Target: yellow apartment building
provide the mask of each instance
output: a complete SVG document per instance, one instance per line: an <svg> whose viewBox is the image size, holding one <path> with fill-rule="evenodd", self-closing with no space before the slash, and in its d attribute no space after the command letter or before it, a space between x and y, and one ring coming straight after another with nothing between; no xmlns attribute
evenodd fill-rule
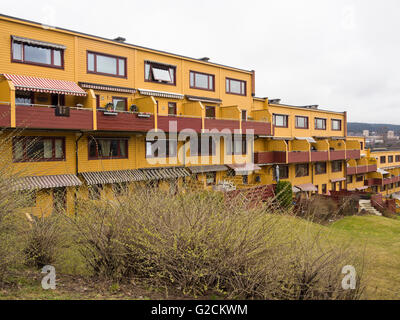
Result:
<svg viewBox="0 0 400 320"><path fill-rule="evenodd" d="M61 205L73 214L75 207L77 191L93 200L118 196L123 188L144 187L159 187L176 194L183 182L188 181L197 187L220 190L275 184L278 179L291 181L295 192L328 194L333 190L353 189L375 191L374 178L387 182L389 175L398 173L395 163L387 167L374 160L375 154L365 150L365 141L347 136L347 112L332 112L316 106L294 106L283 104L278 99L258 98L255 94L255 72L210 62L208 58L192 58L130 44L120 37L112 40L11 17L0 15L0 124L4 134L16 135L11 139L3 139L8 151L3 155L20 177L14 188L20 190L36 190L31 209L35 213L50 213Z"/></svg>

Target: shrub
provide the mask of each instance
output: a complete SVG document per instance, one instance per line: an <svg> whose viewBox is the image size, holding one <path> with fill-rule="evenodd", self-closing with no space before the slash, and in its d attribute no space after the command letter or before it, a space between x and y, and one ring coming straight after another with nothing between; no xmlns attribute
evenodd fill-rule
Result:
<svg viewBox="0 0 400 320"><path fill-rule="evenodd" d="M209 192L193 192L189 191L173 196L159 190L142 188L123 196L117 201L81 201L77 218L65 216L73 228L72 236L75 240L83 257L93 274L111 279L118 282L133 279L157 288L172 287L192 296L212 294L223 295L228 298L281 299L315 299L328 297L335 298L344 298L339 286L341 279L338 257L352 257L334 249L323 251L315 239L297 238L287 227L287 219L277 214L266 214L265 206L250 207L236 198L227 202L219 193ZM310 291L304 293L299 288L305 287ZM298 250L301 245L308 250Z"/></svg>
<svg viewBox="0 0 400 320"><path fill-rule="evenodd" d="M286 209L292 206L293 200L293 195L292 184L288 181L280 181L277 183L276 190L276 197L278 201L282 208Z"/></svg>
<svg viewBox="0 0 400 320"><path fill-rule="evenodd" d="M50 265L55 263L62 247L66 245L66 240L64 235L65 231L62 225L63 220L59 214L55 213L47 217L43 216L39 217L33 216L30 217L31 222L31 226L27 236L27 244L24 250L27 264L36 268L41 268L46 265Z"/></svg>
<svg viewBox="0 0 400 320"><path fill-rule="evenodd" d="M324 223L333 220L337 217L339 212L338 209L338 205L330 198L325 197L316 195L314 195L311 199L307 199L303 200L299 203L297 208L296 215L303 218L308 220L319 223Z"/></svg>

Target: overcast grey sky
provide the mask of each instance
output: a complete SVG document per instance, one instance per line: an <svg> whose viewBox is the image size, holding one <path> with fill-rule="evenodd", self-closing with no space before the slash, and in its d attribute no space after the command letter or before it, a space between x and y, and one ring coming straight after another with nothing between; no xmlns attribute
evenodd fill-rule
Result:
<svg viewBox="0 0 400 320"><path fill-rule="evenodd" d="M197 58L207 56L214 62L256 71L256 94L260 97L281 98L283 103L297 105L318 104L322 108L338 111L348 111L350 121L400 124L400 74L399 70L400 48L400 0L266 0L262 1L212 0L193 1L173 0L106 0L89 1L79 0L1 1L0 8L1 13L109 38L124 36L127 42Z"/></svg>

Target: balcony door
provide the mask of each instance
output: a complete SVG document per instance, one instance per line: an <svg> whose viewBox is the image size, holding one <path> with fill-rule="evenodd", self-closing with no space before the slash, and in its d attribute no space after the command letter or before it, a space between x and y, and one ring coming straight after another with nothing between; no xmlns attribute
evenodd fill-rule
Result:
<svg viewBox="0 0 400 320"><path fill-rule="evenodd" d="M51 105L54 106L65 106L65 95L57 94L52 94L51 97Z"/></svg>

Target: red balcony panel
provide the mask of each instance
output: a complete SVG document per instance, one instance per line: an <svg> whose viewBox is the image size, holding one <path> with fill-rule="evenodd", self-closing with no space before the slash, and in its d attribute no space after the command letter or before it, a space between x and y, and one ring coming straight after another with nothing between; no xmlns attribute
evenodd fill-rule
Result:
<svg viewBox="0 0 400 320"><path fill-rule="evenodd" d="M367 172L376 172L377 170L377 165L368 165L367 171L368 170Z"/></svg>
<svg viewBox="0 0 400 320"><path fill-rule="evenodd" d="M330 159L331 161L336 160L344 160L346 158L346 154L345 150L331 150L330 153Z"/></svg>
<svg viewBox="0 0 400 320"><path fill-rule="evenodd" d="M271 123L264 122L250 121L242 121L242 130L244 134L246 134L246 130L253 130L255 135L272 135L272 132Z"/></svg>
<svg viewBox="0 0 400 320"><path fill-rule="evenodd" d="M210 130L216 130L221 131L225 129L227 129L233 132L233 130L237 129L238 131L240 128L240 122L236 120L215 119L214 119L205 119L205 129Z"/></svg>
<svg viewBox="0 0 400 320"><path fill-rule="evenodd" d="M323 161L328 161L329 157L328 156L328 152L326 151L312 151L311 154L311 160L312 162Z"/></svg>
<svg viewBox="0 0 400 320"><path fill-rule="evenodd" d="M368 166L357 166L357 174L367 173L368 171Z"/></svg>
<svg viewBox="0 0 400 320"><path fill-rule="evenodd" d="M158 128L166 132L180 132L185 129L190 129L200 133L202 128L202 119L200 118L185 117L165 116L160 116L159 114L158 119ZM170 125L172 125L171 129L170 130ZM176 127L176 130L172 129Z"/></svg>
<svg viewBox="0 0 400 320"><path fill-rule="evenodd" d="M383 185L387 185L393 183L393 179L391 178L384 178L382 183Z"/></svg>
<svg viewBox="0 0 400 320"><path fill-rule="evenodd" d="M347 167L347 175L355 175L357 172L357 167Z"/></svg>
<svg viewBox="0 0 400 320"><path fill-rule="evenodd" d="M148 118L141 118L135 113L118 113L115 115L106 115L101 111L97 111L97 130L114 131L129 131L146 132L155 128L153 114Z"/></svg>
<svg viewBox="0 0 400 320"><path fill-rule="evenodd" d="M0 105L0 127L9 127L11 126L11 122L10 107L9 105Z"/></svg>
<svg viewBox="0 0 400 320"><path fill-rule="evenodd" d="M381 186L382 184L382 179L372 178L364 181L365 186Z"/></svg>
<svg viewBox="0 0 400 320"><path fill-rule="evenodd" d="M258 152L254 153L254 160L256 164L278 163L286 163L286 152L272 151L274 152Z"/></svg>
<svg viewBox="0 0 400 320"><path fill-rule="evenodd" d="M16 126L20 128L54 129L85 130L93 130L93 115L91 109L84 110L70 108L70 117L55 116L55 108L51 107L20 106L19 106L16 106Z"/></svg>
<svg viewBox="0 0 400 320"><path fill-rule="evenodd" d="M289 152L288 155L288 163L298 163L309 162L309 152L306 152L301 151L297 152Z"/></svg>
<svg viewBox="0 0 400 320"><path fill-rule="evenodd" d="M347 150L346 153L346 158L349 159L360 159L361 157L360 150Z"/></svg>

